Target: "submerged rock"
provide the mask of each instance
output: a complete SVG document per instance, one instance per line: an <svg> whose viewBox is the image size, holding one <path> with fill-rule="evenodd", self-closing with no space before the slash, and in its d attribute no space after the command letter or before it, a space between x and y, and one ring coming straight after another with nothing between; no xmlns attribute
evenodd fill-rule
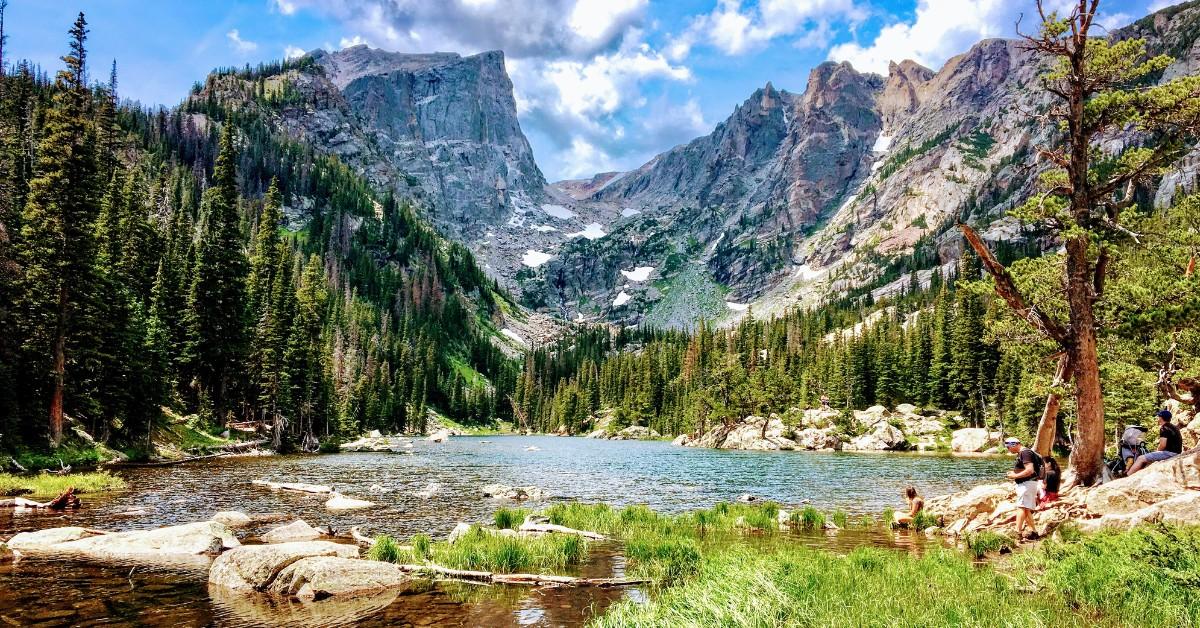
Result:
<svg viewBox="0 0 1200 628"><path fill-rule="evenodd" d="M512 486L501 484L487 484L482 489L482 493L484 497L499 499L521 500L532 499L543 499L547 496L546 492L539 488L532 486Z"/></svg>
<svg viewBox="0 0 1200 628"><path fill-rule="evenodd" d="M304 600L321 600L333 597L345 597L378 592L406 584L413 578L401 570L399 566L388 562L331 556L315 556L301 559L283 568L266 588L267 592Z"/></svg>
<svg viewBox="0 0 1200 628"><path fill-rule="evenodd" d="M334 491L325 503L325 508L332 512L337 512L370 508L375 506L375 503L368 501L344 496Z"/></svg>
<svg viewBox="0 0 1200 628"><path fill-rule="evenodd" d="M78 540L91 535L84 527L60 527L20 533L12 537L8 542L9 547L16 550L33 551L65 542Z"/></svg>
<svg viewBox="0 0 1200 628"><path fill-rule="evenodd" d="M284 568L303 558L321 556L334 556L353 559L359 555L358 546L321 541L294 542L264 545L250 545L237 548L224 553L215 560L209 571L208 583L233 590L264 590Z"/></svg>
<svg viewBox="0 0 1200 628"><path fill-rule="evenodd" d="M36 537L14 538L18 543L13 549L44 555L78 557L105 563L120 563L131 562L155 564L172 564L190 561L200 556L218 553L222 550L241 546L228 527L213 521L207 521L147 530L134 530L79 538L77 528L57 534L41 534ZM44 542L55 538L62 539L71 537L76 539L50 543Z"/></svg>
<svg viewBox="0 0 1200 628"><path fill-rule="evenodd" d="M252 523L251 517L239 511L223 511L215 514L211 520L222 524L232 529L240 528L248 526Z"/></svg>
<svg viewBox="0 0 1200 628"><path fill-rule="evenodd" d="M296 520L289 524L277 527L262 535L262 540L270 544L284 543L298 541L306 541L316 539L320 537L321 533L303 520Z"/></svg>

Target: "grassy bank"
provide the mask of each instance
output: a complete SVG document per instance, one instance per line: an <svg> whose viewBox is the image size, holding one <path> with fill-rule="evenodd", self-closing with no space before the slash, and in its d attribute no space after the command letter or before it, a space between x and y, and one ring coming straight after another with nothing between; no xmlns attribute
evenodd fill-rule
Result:
<svg viewBox="0 0 1200 628"><path fill-rule="evenodd" d="M43 474L17 475L0 473L0 496L31 495L38 497L53 497L70 487L75 487L78 493L92 493L125 488L125 482L119 477L107 472L96 472L62 475Z"/></svg>
<svg viewBox="0 0 1200 628"><path fill-rule="evenodd" d="M558 503L539 512L558 525L599 532L622 544L629 576L651 579L649 602L622 601L592 621L595 626L828 626L832 625L919 626L1200 626L1200 527L1148 526L1131 531L1082 536L1065 526L1059 538L1019 549L1006 536L982 534L970 537L957 549L931 543L921 556L877 547L860 547L845 555L801 546L786 530L817 530L828 520L842 528L881 526L880 520L804 508L782 516L778 504L720 504L708 509L668 516L641 506L615 508L602 504ZM515 537L476 527L452 544L419 535L404 547L383 536L370 553L373 558L401 562L431 562L448 567L505 572L530 571L561 574L586 559L589 544L574 536ZM498 529L519 527L526 510L501 508L493 518ZM1012 556L998 556L1000 549L1014 549ZM980 556L992 557L986 564L976 562Z"/></svg>

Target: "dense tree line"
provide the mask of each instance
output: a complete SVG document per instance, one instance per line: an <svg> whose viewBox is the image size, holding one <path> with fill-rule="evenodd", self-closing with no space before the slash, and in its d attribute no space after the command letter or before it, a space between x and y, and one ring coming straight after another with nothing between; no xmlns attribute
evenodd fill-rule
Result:
<svg viewBox="0 0 1200 628"><path fill-rule="evenodd" d="M118 100L115 62L108 84L88 84L87 24L81 14L72 28L64 67L51 82L25 62L6 67L0 57L0 389L0 445L7 448L59 442L71 419L93 434L128 446L145 442L165 405L219 426L238 419L271 422L278 441L356 433L365 429L423 429L432 407L454 412L459 419L485 421L508 416L510 405L501 402L512 388L519 366L491 344L491 319L507 296L479 269L468 250L439 237L405 200L377 196L362 179L338 161L278 134L258 109L194 94L181 108L148 110ZM216 75L256 85L267 75L302 66L292 63Z"/></svg>

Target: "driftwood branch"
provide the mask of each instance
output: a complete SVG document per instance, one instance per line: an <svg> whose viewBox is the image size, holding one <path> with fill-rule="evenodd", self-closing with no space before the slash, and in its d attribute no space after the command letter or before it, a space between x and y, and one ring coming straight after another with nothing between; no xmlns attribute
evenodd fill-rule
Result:
<svg viewBox="0 0 1200 628"><path fill-rule="evenodd" d="M1069 334L1065 327L1045 313L1032 306L1028 305L1008 270L996 259L982 239L973 228L963 223L957 225L969 244L979 257L985 269L993 278L997 295L1004 299L1014 312L1048 337L1064 347L1069 344Z"/></svg>
<svg viewBox="0 0 1200 628"><path fill-rule="evenodd" d="M606 537L598 533L584 530L579 530L559 525L547 523L526 522L520 526L519 531L523 533L543 534L550 533L566 534L579 536L591 540L604 540Z"/></svg>
<svg viewBox="0 0 1200 628"><path fill-rule="evenodd" d="M425 565L401 564L397 566L404 572L487 584L505 584L543 586L585 586L608 587L630 586L647 583L648 579L604 578L589 578L543 574L503 574L479 571L452 569L433 564Z"/></svg>

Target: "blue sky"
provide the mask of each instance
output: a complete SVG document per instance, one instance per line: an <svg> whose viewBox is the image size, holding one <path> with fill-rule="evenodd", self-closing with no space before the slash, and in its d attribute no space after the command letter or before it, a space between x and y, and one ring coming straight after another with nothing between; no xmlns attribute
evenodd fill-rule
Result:
<svg viewBox="0 0 1200 628"><path fill-rule="evenodd" d="M395 51L452 51L467 54L492 49L504 50L516 93L520 118L540 166L551 181L637 167L659 152L711 130L756 89L769 81L779 88L802 93L811 67L826 60L849 61L860 70L886 73L888 60L911 58L934 68L983 37L1012 37L1020 13L1033 14L1034 0L685 0L674 2L643 0L240 0L236 1L10 0L6 22L6 59L27 58L54 72L66 47L66 31L78 11L85 11L91 28L89 49L92 77L106 80L111 59L117 59L122 96L150 104L174 105L213 67L255 63L318 48L336 49L359 42ZM1113 28L1173 2L1167 0L1101 0L1101 24Z"/></svg>

